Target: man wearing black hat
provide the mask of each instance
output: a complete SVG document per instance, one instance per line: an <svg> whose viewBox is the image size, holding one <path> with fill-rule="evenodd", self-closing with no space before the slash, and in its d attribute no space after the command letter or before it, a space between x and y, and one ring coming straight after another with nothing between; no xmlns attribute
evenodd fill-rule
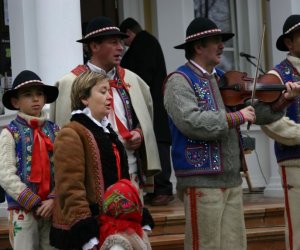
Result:
<svg viewBox="0 0 300 250"><path fill-rule="evenodd" d="M290 105L287 109L286 116L279 120L269 125L262 126L262 130L275 141L275 154L279 165L282 184L284 191L285 204L286 244L286 249L300 249L300 216L299 212L300 202L300 134L300 98L299 96L295 98L290 98ZM276 46L278 50L288 52L286 59L281 62L272 69L269 73L276 75L280 79L283 84L290 84L290 82L296 82L300 83L300 15L291 15L286 20L283 26L283 33L277 40Z"/></svg>
<svg viewBox="0 0 300 250"><path fill-rule="evenodd" d="M186 31L186 41L174 48L179 49L184 49L186 58L188 62L169 75L165 85L164 101L165 107L170 118L170 123L172 139L172 157L173 165L177 179L177 189L179 197L184 201L186 223L185 232L185 249L228 250L237 249L242 250L247 248L243 210L241 169L243 160L243 151L241 147L240 126L247 122L261 124L278 120L283 116L283 112L271 112L271 106L259 102L239 110L230 110L224 104L218 84L223 72L215 66L220 63L224 47L224 42L232 38L235 34L222 32L210 19L200 17L193 20L189 25Z"/></svg>
<svg viewBox="0 0 300 250"><path fill-rule="evenodd" d="M172 192L173 188L170 179L171 173L170 150L171 141L167 115L163 103L162 85L167 75L165 61L162 49L157 39L150 33L142 29L139 23L131 17L124 19L120 25L120 30L128 35L128 38L124 38L124 43L128 48L121 61L121 66L134 72L140 76L147 84L150 88L151 95L153 100L154 114L154 129L158 146L162 172L154 177L154 194L147 195L150 199L150 204L159 206L162 205L167 205L170 201L174 199Z"/></svg>
<svg viewBox="0 0 300 250"><path fill-rule="evenodd" d="M113 128L118 134L126 149L129 165L129 171L133 182L142 186L147 176L153 179L153 175L157 173L161 170L157 146L154 133L152 120L153 111L151 94L147 85L139 76L132 72L119 66L124 47L122 41L127 35L119 30L112 22L109 18L101 16L94 19L89 22L86 28L86 35L81 39L77 41L86 45L90 55L90 59L86 65L80 65L66 75L56 83L60 91L59 96L55 104L51 106L50 117L59 124L62 125L68 122L71 114L70 97L71 88L76 76L85 71L90 70L107 75L110 80L113 99L112 110L108 117ZM153 183L150 188L153 193Z"/></svg>

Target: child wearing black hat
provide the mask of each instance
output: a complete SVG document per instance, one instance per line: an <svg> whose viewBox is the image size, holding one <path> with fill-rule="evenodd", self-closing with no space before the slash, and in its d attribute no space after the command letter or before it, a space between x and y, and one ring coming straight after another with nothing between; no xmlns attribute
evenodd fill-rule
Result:
<svg viewBox="0 0 300 250"><path fill-rule="evenodd" d="M33 72L28 70L23 70L15 79L13 83L12 89L5 92L2 98L3 105L10 110L18 110L16 118L9 123L1 132L0 137L0 183L6 193L6 197L10 214L9 218L10 232L10 239L12 247L16 250L20 249L24 250L55 249L49 245L49 232L51 224L50 218L51 218L54 205L53 201L54 195L54 177L52 156L54 139L59 129L57 125L47 120L46 115L42 110L45 104L54 102L58 95L58 88L46 85L41 81L40 77Z"/></svg>

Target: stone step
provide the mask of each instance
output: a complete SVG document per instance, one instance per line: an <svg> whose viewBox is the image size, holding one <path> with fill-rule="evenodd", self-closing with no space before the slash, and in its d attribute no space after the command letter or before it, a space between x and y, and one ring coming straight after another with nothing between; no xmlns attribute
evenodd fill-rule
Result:
<svg viewBox="0 0 300 250"><path fill-rule="evenodd" d="M272 249L273 250L285 250L284 227L266 227L262 228L254 228L246 230L247 236L247 250L255 250L259 249L268 250ZM152 248L152 250L184 250L184 234L165 234L163 235L158 235L150 236L150 240Z"/></svg>
<svg viewBox="0 0 300 250"><path fill-rule="evenodd" d="M162 235L150 236L150 241L152 249L153 250L182 250L184 247L184 234L173 234L171 235Z"/></svg>
<svg viewBox="0 0 300 250"><path fill-rule="evenodd" d="M284 226L275 226L271 227L263 227L247 228L247 238L248 250L266 249L279 250L285 250L284 230ZM169 227L164 226L159 231L159 223L157 227L150 236L150 240L151 244L153 250L178 250L183 249L184 235L183 231L183 227L175 224L169 223ZM8 235L8 228L7 221L5 221L5 218L0 218L0 250L9 248L10 246ZM173 220L173 222L180 222L182 226L183 222L178 220Z"/></svg>
<svg viewBox="0 0 300 250"><path fill-rule="evenodd" d="M256 228L246 229L247 233L247 244L248 250L256 250L260 249L265 250L271 249L269 250L285 250L285 227L283 226L279 226L277 227L270 227Z"/></svg>
<svg viewBox="0 0 300 250"><path fill-rule="evenodd" d="M284 208L283 199L271 198L266 198L260 193L244 194L244 210L248 250L255 250L259 249L268 250L285 250L284 227ZM149 236L153 250L167 250L165 249L179 250L183 249L184 236L185 218L183 204L177 199L167 206L155 207L148 206L155 221L156 225L150 237Z"/></svg>
<svg viewBox="0 0 300 250"><path fill-rule="evenodd" d="M261 249L266 250L270 249L275 250L284 250L284 206L282 200L268 199L259 195L255 194L253 195L245 195L245 206L244 204L245 221L247 232L248 250L254 250ZM167 206L157 207L149 207L156 224L156 226L150 236L151 245L154 250L170 249L175 250L183 249L185 219L183 205L177 198L176 200ZM0 218L0 250L5 249L9 247L8 230L8 225L7 218Z"/></svg>
<svg viewBox="0 0 300 250"><path fill-rule="evenodd" d="M10 245L8 233L8 223L7 218L1 217L0 218L0 250L7 249L11 247Z"/></svg>
<svg viewBox="0 0 300 250"><path fill-rule="evenodd" d="M275 204L267 204L263 206L248 206L244 208L245 220L245 224L247 229L255 228L268 227L275 227L284 225L284 206ZM169 211L164 207L160 212L156 207L156 210L152 211L152 215L154 219L156 225L151 235L174 234L180 234L184 233L185 219L183 208L181 210L177 208L175 212ZM149 208L151 210L154 208Z"/></svg>

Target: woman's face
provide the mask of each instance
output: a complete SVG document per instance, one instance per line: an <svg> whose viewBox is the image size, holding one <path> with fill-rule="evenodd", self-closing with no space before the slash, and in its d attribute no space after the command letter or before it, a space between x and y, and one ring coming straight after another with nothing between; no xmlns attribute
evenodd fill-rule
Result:
<svg viewBox="0 0 300 250"><path fill-rule="evenodd" d="M104 117L108 115L111 109L112 99L112 97L110 93L110 88L109 83L107 79L97 83L96 85L92 87L90 95L88 98L82 99L83 104L91 110L92 115L95 119L99 121L103 119Z"/></svg>

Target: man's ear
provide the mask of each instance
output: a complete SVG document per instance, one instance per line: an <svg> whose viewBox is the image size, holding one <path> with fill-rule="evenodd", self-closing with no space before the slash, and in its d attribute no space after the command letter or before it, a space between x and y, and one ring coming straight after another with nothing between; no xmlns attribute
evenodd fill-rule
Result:
<svg viewBox="0 0 300 250"><path fill-rule="evenodd" d="M201 54L203 50L203 46L200 44L198 43L194 45L194 49L197 54Z"/></svg>
<svg viewBox="0 0 300 250"><path fill-rule="evenodd" d="M91 42L90 42L88 46L89 46L90 50L94 52L99 50L100 46L98 45L102 43L98 43L94 41L93 41Z"/></svg>
<svg viewBox="0 0 300 250"><path fill-rule="evenodd" d="M11 103L12 105L15 109L19 109L19 102L18 98L12 97L11 99Z"/></svg>

